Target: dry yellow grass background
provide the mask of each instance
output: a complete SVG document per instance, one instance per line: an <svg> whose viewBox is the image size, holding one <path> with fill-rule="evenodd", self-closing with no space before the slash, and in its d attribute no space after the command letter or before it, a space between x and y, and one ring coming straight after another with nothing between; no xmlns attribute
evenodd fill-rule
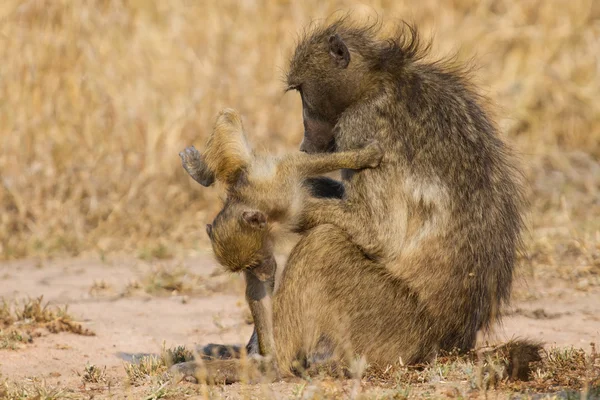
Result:
<svg viewBox="0 0 600 400"><path fill-rule="evenodd" d="M0 9L0 259L57 254L122 251L171 253L205 244L204 225L219 207L218 189L204 189L188 178L181 167L178 152L187 145L202 146L218 110L226 105L241 110L252 142L272 152L297 150L302 133L300 100L296 94L283 94L282 74L298 33L311 21L329 17L338 10L352 11L357 18L378 14L388 23L400 18L417 23L425 37L434 34L434 55L446 55L458 50L459 59L476 58L475 81L494 103L503 135L521 154L532 200L530 256L547 265L555 258L575 253L574 263L584 271L600 271L600 82L600 2L596 0L427 0L351 1L181 0L159 1L129 0L1 0Z"/></svg>

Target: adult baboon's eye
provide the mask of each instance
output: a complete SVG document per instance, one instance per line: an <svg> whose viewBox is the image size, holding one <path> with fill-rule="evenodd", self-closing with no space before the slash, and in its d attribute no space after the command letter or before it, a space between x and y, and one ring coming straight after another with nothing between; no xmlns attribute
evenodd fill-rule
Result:
<svg viewBox="0 0 600 400"><path fill-rule="evenodd" d="M301 93L301 84L293 84L295 85L290 85L286 88L285 92L292 91L297 91Z"/></svg>

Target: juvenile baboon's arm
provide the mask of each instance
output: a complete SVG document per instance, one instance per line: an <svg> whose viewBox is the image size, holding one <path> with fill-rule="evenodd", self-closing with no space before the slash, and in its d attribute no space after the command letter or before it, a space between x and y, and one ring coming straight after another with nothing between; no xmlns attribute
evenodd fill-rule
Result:
<svg viewBox="0 0 600 400"><path fill-rule="evenodd" d="M273 355L274 349L272 321L272 308L271 299L273 292L274 278L274 274L265 281L261 281L251 270L245 270L244 272L246 283L246 299L249 305L254 322L256 335L258 342L259 354L263 356ZM275 258L271 255L268 259L262 262L275 263Z"/></svg>
<svg viewBox="0 0 600 400"><path fill-rule="evenodd" d="M352 242L359 246L370 258L377 258L382 256L382 250L377 241L377 236L373 229L373 224L366 220L368 217L352 207L352 204L345 200L332 198L311 198L306 199L303 205L302 210L293 223L293 229L297 232L302 232L323 224L329 224L337 226L348 234Z"/></svg>
<svg viewBox="0 0 600 400"><path fill-rule="evenodd" d="M380 145L376 142L371 142L361 149L350 151L322 154L313 154L301 153L290 155L282 160L279 166L286 174L291 169L302 178L305 178L342 169L350 169L355 170L367 168L375 168L379 165L383 157L383 151Z"/></svg>

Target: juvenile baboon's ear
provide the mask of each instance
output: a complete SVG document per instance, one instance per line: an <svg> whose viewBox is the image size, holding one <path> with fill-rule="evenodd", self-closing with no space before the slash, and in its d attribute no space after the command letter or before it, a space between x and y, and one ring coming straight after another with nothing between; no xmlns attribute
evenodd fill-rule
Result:
<svg viewBox="0 0 600 400"><path fill-rule="evenodd" d="M252 273L261 281L266 281L274 276L277 266L275 258L271 256L264 260L257 266L252 269Z"/></svg>
<svg viewBox="0 0 600 400"><path fill-rule="evenodd" d="M345 68L349 65L350 61L350 53L348 48L342 39L338 34L336 34L329 37L329 52L334 61L337 66L341 68Z"/></svg>
<svg viewBox="0 0 600 400"><path fill-rule="evenodd" d="M206 232L209 238L212 238L212 224L207 224L206 227Z"/></svg>
<svg viewBox="0 0 600 400"><path fill-rule="evenodd" d="M267 221L266 215L260 211L256 210L251 210L247 211L242 211L242 220L251 227L257 229L263 229L266 227Z"/></svg>

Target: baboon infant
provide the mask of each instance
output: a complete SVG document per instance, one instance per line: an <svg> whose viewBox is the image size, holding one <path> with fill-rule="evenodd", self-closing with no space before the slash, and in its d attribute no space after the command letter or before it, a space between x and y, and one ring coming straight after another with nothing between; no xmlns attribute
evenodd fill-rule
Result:
<svg viewBox="0 0 600 400"><path fill-rule="evenodd" d="M219 114L203 155L192 146L180 153L182 164L191 177L204 186L209 186L217 180L226 184L227 196L225 204L212 223L207 225L207 231L216 258L221 265L233 272L244 271L247 284L246 296L254 319L260 353L264 355L271 352L270 339L261 334L272 330L264 325L271 321L269 298L272 293L276 263L272 253L274 238L271 232L272 223L282 223L292 230L295 225L310 223L313 219L333 223L342 229L357 230L338 220L327 221L327 203L323 201L323 207L311 207L312 213L308 214L304 212L303 204L310 195L310 187L303 182L309 177L341 169L355 170L378 167L384 154L378 142L371 141L363 149L327 154L308 154L300 152L279 157L255 154L247 142L240 116L235 110L225 109ZM353 237L360 237L362 232L348 232Z"/></svg>
<svg viewBox="0 0 600 400"><path fill-rule="evenodd" d="M294 153L279 158L271 156L254 154L246 139L240 115L234 110L225 108L219 115L203 156L192 146L180 153L183 166L193 179L205 186L210 186L216 179L226 184L228 197L224 206L212 223L207 225L207 230L217 261L234 273L251 268L261 281L268 279L273 272L265 268L263 261L272 258L271 250L274 238L270 234L271 222L287 224L291 229L296 223L310 219L310 215L303 215L303 204L309 195L310 188L303 184L305 178L341 169L361 169L378 167L384 153L377 142L370 142L363 149L327 154ZM333 220L329 222L345 228L342 221ZM326 217L326 210L320 210L319 221Z"/></svg>

